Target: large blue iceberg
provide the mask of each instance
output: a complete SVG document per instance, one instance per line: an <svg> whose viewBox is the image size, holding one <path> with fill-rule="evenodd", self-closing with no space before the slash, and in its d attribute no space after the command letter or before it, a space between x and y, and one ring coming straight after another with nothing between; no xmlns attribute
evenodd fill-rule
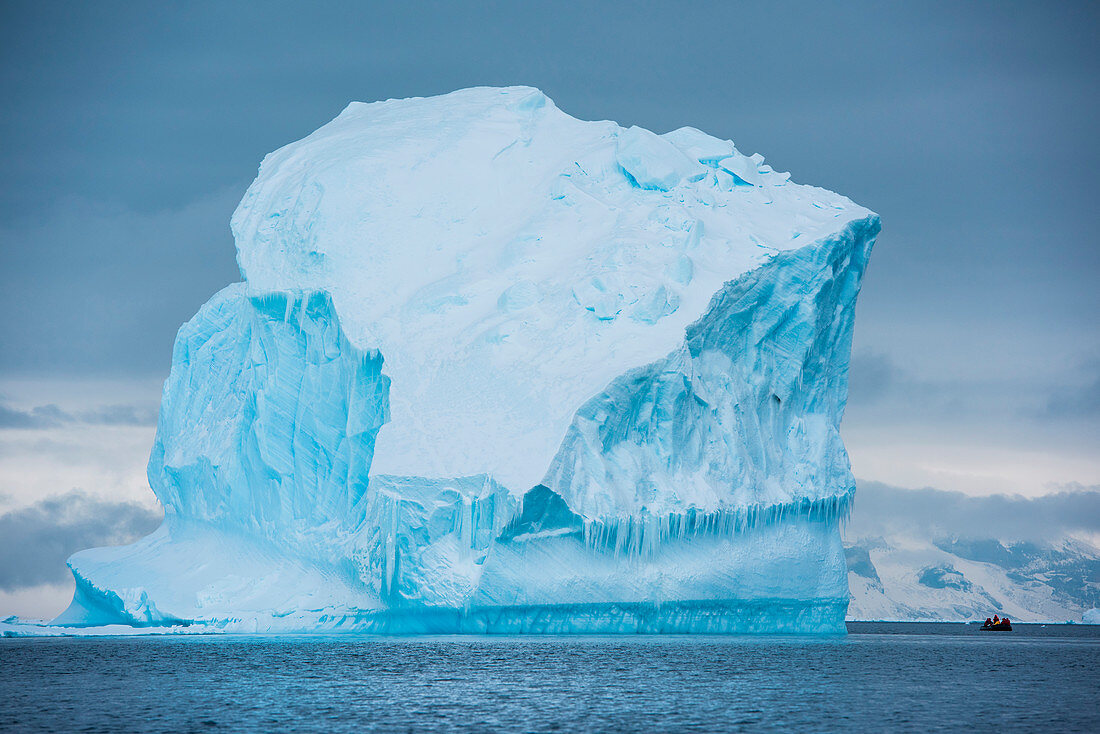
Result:
<svg viewBox="0 0 1100 734"><path fill-rule="evenodd" d="M189 626L230 631L340 630L393 633L842 632L849 588L838 526L853 501L854 481L840 435L856 298L879 223L876 215L829 191L798 184L727 142L687 127L665 134L570 118L535 88L473 88L438 97L351 105L327 126L267 157L232 221L243 280L216 294L178 333L147 476L166 513L162 528L131 546L83 551L70 558L77 593L57 625Z"/></svg>

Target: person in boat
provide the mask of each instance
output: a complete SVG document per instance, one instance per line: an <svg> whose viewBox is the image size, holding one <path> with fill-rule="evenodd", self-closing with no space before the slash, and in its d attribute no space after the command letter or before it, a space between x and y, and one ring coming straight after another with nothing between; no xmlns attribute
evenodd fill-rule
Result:
<svg viewBox="0 0 1100 734"><path fill-rule="evenodd" d="M995 625L999 624L1000 621L997 615L994 615L993 619L992 620L992 624Z"/></svg>
<svg viewBox="0 0 1100 734"><path fill-rule="evenodd" d="M1006 617L1001 620L1001 624L1005 626L1010 626L1010 620Z"/></svg>
<svg viewBox="0 0 1100 734"><path fill-rule="evenodd" d="M984 627L985 625L987 627L992 626L993 622L992 622L991 618L987 618L984 623Z"/></svg>

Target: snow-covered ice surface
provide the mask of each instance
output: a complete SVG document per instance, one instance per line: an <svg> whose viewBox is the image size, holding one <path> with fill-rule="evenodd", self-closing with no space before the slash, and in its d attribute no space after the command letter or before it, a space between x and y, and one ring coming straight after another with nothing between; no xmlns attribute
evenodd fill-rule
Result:
<svg viewBox="0 0 1100 734"><path fill-rule="evenodd" d="M345 629L393 632L841 631L849 594L838 525L855 488L840 435L856 295L879 224L876 215L829 191L798 184L726 142L687 127L665 134L573 119L535 88L473 88L438 97L350 105L331 124L267 156L231 221L244 282L220 291L178 334L148 477L167 514L162 529L132 546L79 552L71 560L78 593L58 624L179 624L229 630Z"/></svg>

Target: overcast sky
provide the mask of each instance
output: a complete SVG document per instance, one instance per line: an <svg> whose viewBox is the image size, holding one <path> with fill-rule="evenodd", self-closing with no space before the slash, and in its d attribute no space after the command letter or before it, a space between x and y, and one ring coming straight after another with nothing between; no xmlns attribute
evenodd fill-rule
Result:
<svg viewBox="0 0 1100 734"><path fill-rule="evenodd" d="M1100 252L1098 226L1100 7L1098 3L667 2L579 3L58 3L5 1L0 7L0 431L0 503L16 509L77 488L111 501L152 502L141 474L175 331L215 291L238 278L228 218L267 152L307 134L336 115L348 102L434 94L474 85L533 84L574 117L638 124L659 132L690 124L760 154L796 180L836 190L881 214L884 226L860 298L846 435L857 477L900 485L968 492L1037 494L1100 484Z"/></svg>

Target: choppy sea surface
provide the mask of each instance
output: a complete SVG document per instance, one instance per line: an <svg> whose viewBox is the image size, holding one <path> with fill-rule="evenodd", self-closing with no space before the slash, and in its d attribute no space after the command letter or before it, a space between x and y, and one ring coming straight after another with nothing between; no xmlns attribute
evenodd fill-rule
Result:
<svg viewBox="0 0 1100 734"><path fill-rule="evenodd" d="M958 624L850 623L847 637L527 637L177 636L106 638L0 638L0 729L20 731L495 731L961 731L1100 731L1100 627L1073 625L1017 625L1012 633L981 632L974 626Z"/></svg>

